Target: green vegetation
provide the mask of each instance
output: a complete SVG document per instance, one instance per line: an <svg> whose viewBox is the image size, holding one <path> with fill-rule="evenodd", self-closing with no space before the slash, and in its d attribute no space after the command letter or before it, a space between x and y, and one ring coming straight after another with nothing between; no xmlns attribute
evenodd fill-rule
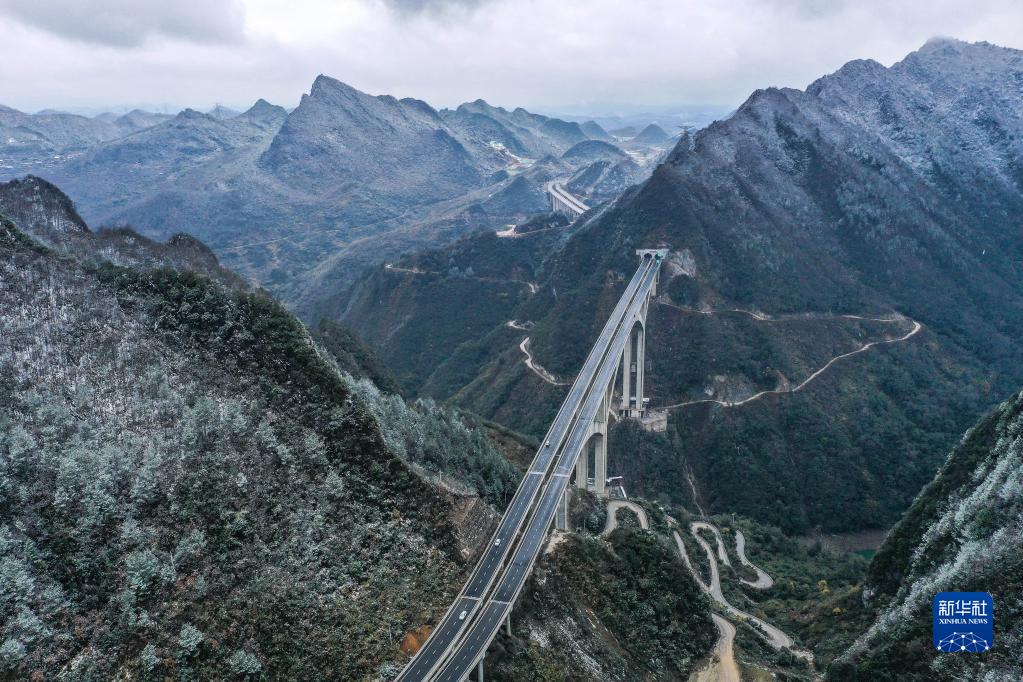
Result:
<svg viewBox="0 0 1023 682"><path fill-rule="evenodd" d="M633 510L625 508L616 509L616 523L618 528L627 529L637 529L642 528L638 517Z"/></svg>
<svg viewBox="0 0 1023 682"><path fill-rule="evenodd" d="M870 613L862 604L862 582L867 562L855 553L845 553L826 549L818 542L809 542L787 536L778 529L744 518L719 516L711 519L721 531L722 539L729 554L731 567L722 566L722 589L731 603L772 623L813 651L817 665L823 668L846 648L869 621ZM773 578L775 584L766 590L756 589L741 584L740 577L751 581L756 576L743 568L735 551L735 529L741 530L746 540L747 558Z"/></svg>
<svg viewBox="0 0 1023 682"><path fill-rule="evenodd" d="M411 405L399 396L384 394L370 381L364 379L356 384L355 389L374 415L389 449L406 460L422 466L428 471L445 475L448 481L468 485L471 491L500 509L510 500L522 475L493 445L481 425L453 409L441 406L431 399L421 399Z"/></svg>
<svg viewBox="0 0 1023 682"><path fill-rule="evenodd" d="M163 269L144 273L107 266L95 272L33 246L11 228L5 228L0 298L5 334L0 346L0 659L8 678L103 680L119 677L199 679L259 677L356 679L391 674L402 634L440 615L461 575L460 550L450 530L447 501L390 450L369 407L291 314L267 297L227 290L203 277ZM476 438L462 424L455 438Z"/></svg>
<svg viewBox="0 0 1023 682"><path fill-rule="evenodd" d="M484 365L516 342L520 332L503 327L506 322L517 317L517 310L529 294L529 283L534 282L545 258L564 235L562 230L550 230L520 238L498 238L493 231L480 231L444 249L431 249L403 258L393 269L377 268L353 289L343 321L369 342L413 394L423 394L446 400L479 375Z"/></svg>
<svg viewBox="0 0 1023 682"><path fill-rule="evenodd" d="M1020 674L1019 650L1023 644L1023 599L1018 586L1023 585L1023 433L1023 394L1017 394L979 422L953 451L932 482L921 493L871 561L863 593L869 605L872 623L829 671L830 680L1018 679ZM931 642L931 599L940 591L990 591L995 599L995 642L991 650L980 655L936 654Z"/></svg>
<svg viewBox="0 0 1023 682"><path fill-rule="evenodd" d="M357 379L366 378L385 393L402 394L401 386L390 370L369 347L348 328L332 320L321 319L314 335L317 342L331 354L341 369Z"/></svg>
<svg viewBox="0 0 1023 682"><path fill-rule="evenodd" d="M556 550L539 559L533 578L513 614L513 637L500 636L487 659L488 678L498 680L585 680L685 679L713 644L716 632L710 619L708 602L664 538L645 531L618 529L607 540L567 535Z"/></svg>
<svg viewBox="0 0 1023 682"><path fill-rule="evenodd" d="M572 492L572 496L569 509L570 513L570 527L592 535L599 535L603 530L607 521L607 507L604 499L598 498L592 491L585 491L575 488Z"/></svg>

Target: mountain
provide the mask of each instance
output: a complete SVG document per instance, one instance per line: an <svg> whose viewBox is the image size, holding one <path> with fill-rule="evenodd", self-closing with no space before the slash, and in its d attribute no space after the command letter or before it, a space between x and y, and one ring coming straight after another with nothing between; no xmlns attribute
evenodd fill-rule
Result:
<svg viewBox="0 0 1023 682"><path fill-rule="evenodd" d="M118 118L111 120L92 118L54 111L45 111L34 114L28 114L0 105L0 175L9 177L39 170L74 157L99 144L118 138L134 130L132 121Z"/></svg>
<svg viewBox="0 0 1023 682"><path fill-rule="evenodd" d="M857 61L803 90L758 90L730 117L681 140L652 176L569 230L515 240L552 239L534 250L521 243L516 268L536 287L501 298L491 282L479 282L493 325L467 323L443 292L453 275L391 277L375 271L333 310L388 361L406 363L401 383L413 394L449 400L528 434L542 434L565 392L525 367L519 344L528 335L533 361L562 381L570 380L635 266L635 248L670 248L648 327L646 377L651 406L667 411L666 434L642 432L626 453L611 440L611 475L623 475L631 493L713 511L736 512L796 533L884 528L899 518L960 433L1000 395L1023 383L1023 301L1019 263L1023 249L1014 217L1023 209L1022 149L1023 115L1018 88L1021 52L994 46L934 40L892 67ZM476 273L507 249L502 240L478 240L429 257ZM412 305L428 288L457 311L443 318ZM431 338L448 339L443 382L424 354ZM468 282L456 299L472 300ZM507 327L511 319L528 331Z"/></svg>
<svg viewBox="0 0 1023 682"><path fill-rule="evenodd" d="M1023 573L1023 394L1017 394L982 419L953 450L933 481L925 487L900 522L892 530L870 564L863 594L876 613L876 621L829 671L829 679L913 680L958 679L1017 679L1020 672L1019 650L1023 642L1023 619L1020 614L1020 588ZM981 655L937 654L931 640L932 598L942 591L980 591L994 594L995 646Z"/></svg>
<svg viewBox="0 0 1023 682"><path fill-rule="evenodd" d="M217 119L223 120L235 117L242 113L233 109L218 104L205 113Z"/></svg>
<svg viewBox="0 0 1023 682"><path fill-rule="evenodd" d="M352 188L359 188L365 211L396 210L453 196L479 184L482 178L468 150L450 134L437 112L421 101L408 99L400 100L387 96L373 97L335 80L320 76L287 119L260 160L260 166L287 185L327 191L340 203L351 200Z"/></svg>
<svg viewBox="0 0 1023 682"><path fill-rule="evenodd" d="M716 120L726 118L735 109L712 105L692 105L651 107L624 103L592 103L573 107L559 109L558 117L568 121L579 121L584 128L589 124L595 124L612 135L622 138L634 137L638 131L653 123L665 130L688 130L693 131L705 127ZM594 135L594 139L604 139Z"/></svg>
<svg viewBox="0 0 1023 682"><path fill-rule="evenodd" d="M588 138L608 142L613 142L613 137L598 124L594 121L590 120L580 124L580 128Z"/></svg>
<svg viewBox="0 0 1023 682"><path fill-rule="evenodd" d="M627 154L612 144L598 140L587 140L576 144L560 156L562 160L576 167L590 164L600 161L618 162L629 158Z"/></svg>
<svg viewBox="0 0 1023 682"><path fill-rule="evenodd" d="M109 122L57 111L45 111L35 114L28 114L6 107L0 106L0 126L5 142L5 155L18 152L23 148L34 148L51 152L74 151L118 136L124 132L115 122Z"/></svg>
<svg viewBox="0 0 1023 682"><path fill-rule="evenodd" d="M335 301L318 311L323 316L337 315L381 355L403 386L418 394L425 384L436 384L438 389L424 394L447 399L451 392L471 381L480 369L474 362L490 362L494 352L509 347L517 332L505 325L513 310L528 299L532 281L537 277L536 262L559 241L559 229L536 232L527 238L500 238L493 231L481 232L458 241L451 248L427 250L402 259L391 266L380 266L360 281L343 303ZM366 315L365 311L375 307L388 310L388 314Z"/></svg>
<svg viewBox="0 0 1023 682"><path fill-rule="evenodd" d="M566 184L568 191L577 196L583 197L591 203L596 203L612 199L623 193L627 188L642 181L648 177L649 171L642 168L630 158L615 162L605 160L597 161L575 173Z"/></svg>
<svg viewBox="0 0 1023 682"><path fill-rule="evenodd" d="M129 132L133 132L156 125L171 119L174 116L170 114L149 112L139 109L135 109L127 113L113 119L113 121L124 128Z"/></svg>
<svg viewBox="0 0 1023 682"><path fill-rule="evenodd" d="M63 671L94 678L179 675L220 678L262 674L299 678L391 676L404 656L393 639L439 616L495 520L495 512L480 497L502 503L519 475L488 441L480 427L445 407L409 405L341 372L330 355L340 347L334 330L326 330L331 351L320 348L299 321L264 293L226 287L204 276L165 267L145 270L80 260L35 240L49 224L57 237L72 231L90 235L79 219L68 225L69 201L35 202L32 235L0 219L2 340L0 354L0 515L4 574L15 589L0 592L0 669L5 678L55 678ZM4 213L12 192L46 192L46 186L28 181L4 186Z"/></svg>
<svg viewBox="0 0 1023 682"><path fill-rule="evenodd" d="M40 172L78 157L98 146L159 123L170 116L135 110L124 115L104 114L91 118L54 110L44 110L31 115L0 105L0 172L0 177L8 178L32 172Z"/></svg>
<svg viewBox="0 0 1023 682"><path fill-rule="evenodd" d="M536 443L430 400L405 401L390 371L347 329L326 321L313 333L271 297L200 256L213 253L190 236L159 245L126 229L92 231L60 190L36 177L0 184L0 451L0 573L0 676L5 679L226 678L393 679L461 586L522 474L504 453L526 458ZM606 542L590 536L562 549L554 542L545 551L545 569L559 580L560 627L572 627L565 641L596 656L624 680L667 669L687 673L707 652L712 634L708 605L663 541L638 530L622 531ZM591 604L602 607L601 632L643 635L621 651L606 652L602 637L589 634ZM562 668L573 677L587 674L587 661L565 660ZM516 658L513 667L540 675L543 665ZM550 600L543 584L530 585L528 599ZM522 640L506 638L501 644L521 652ZM608 566L615 580L597 580ZM486 434L499 433L499 450Z"/></svg>
<svg viewBox="0 0 1023 682"><path fill-rule="evenodd" d="M641 144L651 146L663 145L669 141L670 137L661 127L654 123L650 123L629 141L634 144Z"/></svg>
<svg viewBox="0 0 1023 682"><path fill-rule="evenodd" d="M176 232L186 232L206 241L209 221L219 215L228 214L238 236L250 233L248 220L254 218L276 199L268 190L259 195L246 188L250 178L243 170L245 165L254 162L276 133L287 114L283 109L260 101L242 115L224 121L188 108L164 122L110 142L47 172L46 176L72 196L86 220L93 224L131 224L148 236L164 239Z"/></svg>
<svg viewBox="0 0 1023 682"><path fill-rule="evenodd" d="M253 126L267 130L277 131L289 113L284 108L270 103L260 97L248 110L227 118L236 118Z"/></svg>
<svg viewBox="0 0 1023 682"><path fill-rule="evenodd" d="M481 99L458 106L455 110L442 110L440 114L452 127L461 132L461 137L469 137L469 129L485 120L487 127L499 131L495 139L503 143L509 143L528 156L538 158L551 154L559 155L575 144L589 138L579 124L532 113L518 107L510 112L501 107L494 107Z"/></svg>
<svg viewBox="0 0 1023 682"><path fill-rule="evenodd" d="M39 146L31 163L3 156L0 180L20 177L29 171L62 187L75 201L84 218L93 225L131 224L142 234L161 240L176 232L186 232L208 244L229 267L272 291L299 311L316 308L319 290L349 284L366 266L392 259L410 249L450 243L478 228L500 229L535 212L548 172L547 162L589 138L579 125L517 109L509 111L480 100L438 112L421 100L369 95L327 76L319 76L291 113L261 99L242 114L220 108L205 114L188 109L165 121L137 111L118 118L73 120L111 131L54 158L54 144ZM493 195L510 193L518 198L488 202ZM514 180L537 166L541 168L525 176L530 188Z"/></svg>
<svg viewBox="0 0 1023 682"><path fill-rule="evenodd" d="M72 201L54 185L33 176L0 184L0 213L38 241L60 253L94 265L104 262L144 269L171 267L204 275L229 287L243 290L252 289L251 285L233 272L222 267L214 253L202 243L189 235L181 233L172 235L164 244L140 235L129 226L92 232L77 212Z"/></svg>
<svg viewBox="0 0 1023 682"><path fill-rule="evenodd" d="M388 367L384 365L375 352L370 348L350 330L335 322L323 318L313 334L319 344L326 349L336 361L340 369L357 379L366 379L383 392L393 394L401 394L401 387Z"/></svg>

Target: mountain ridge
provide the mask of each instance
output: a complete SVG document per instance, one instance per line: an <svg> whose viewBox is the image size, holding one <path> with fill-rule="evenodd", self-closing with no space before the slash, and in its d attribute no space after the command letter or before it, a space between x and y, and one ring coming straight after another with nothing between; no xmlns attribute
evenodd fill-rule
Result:
<svg viewBox="0 0 1023 682"><path fill-rule="evenodd" d="M150 237L165 239L174 232L187 231L209 245L229 267L272 291L300 311L317 307L315 290L339 280L350 283L364 267L392 258L410 248L448 243L481 226L496 230L525 219L537 209L534 200L487 202L487 198L507 188L518 176L533 185L526 194L538 193L549 178L543 164L589 138L579 124L531 113L520 107L510 111L479 100L439 111L422 100L367 93L321 73L291 112L259 100L242 114L212 115L188 109L116 139L89 145L30 169L66 190L90 224L131 224ZM0 178L18 177L23 166L0 167Z"/></svg>

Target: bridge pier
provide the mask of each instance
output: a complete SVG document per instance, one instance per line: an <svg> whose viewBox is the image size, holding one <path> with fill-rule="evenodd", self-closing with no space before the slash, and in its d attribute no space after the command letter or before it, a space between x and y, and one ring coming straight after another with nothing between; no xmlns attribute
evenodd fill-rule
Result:
<svg viewBox="0 0 1023 682"><path fill-rule="evenodd" d="M645 333L650 301L656 296L656 278L644 302L633 323L633 331L623 349L622 363L622 400L619 413L624 417L642 418L646 411L645 380ZM668 253L664 250L640 250L636 253L644 257L649 256L662 258Z"/></svg>
<svg viewBox="0 0 1023 682"><path fill-rule="evenodd" d="M603 497L607 496L606 486L607 474L607 453L606 430L596 439L595 446L596 451L595 455L594 490L596 495Z"/></svg>
<svg viewBox="0 0 1023 682"><path fill-rule="evenodd" d="M589 447L587 445L581 454L577 459L575 469L576 487L583 490L588 490Z"/></svg>
<svg viewBox="0 0 1023 682"><path fill-rule="evenodd" d="M563 531L569 531L569 504L571 493L571 486L566 486L563 493L555 515L555 529Z"/></svg>
<svg viewBox="0 0 1023 682"><path fill-rule="evenodd" d="M546 191L550 197L552 212L560 213L567 216L571 219L575 219L587 211L589 207L579 199L570 194L559 182L551 181L546 184Z"/></svg>
<svg viewBox="0 0 1023 682"><path fill-rule="evenodd" d="M628 415L631 409L632 381L631 380L633 362L632 357L632 339L631 335L624 347L622 361L622 401L621 408L623 414Z"/></svg>
<svg viewBox="0 0 1023 682"><path fill-rule="evenodd" d="M640 330L636 338L636 344L637 348L636 357L636 404L634 416L641 417L645 411L645 315L641 325Z"/></svg>
<svg viewBox="0 0 1023 682"><path fill-rule="evenodd" d="M609 417L616 415L620 418L642 418L646 411L645 382L645 329L650 302L656 294L656 278L643 303L631 321L631 331L622 351L620 366L622 393L621 401L616 403L614 396L618 372L606 388L603 398L603 404L589 426L586 443L576 457L575 466L575 489L592 490L598 497L607 497L610 493L608 486L607 438ZM569 492L572 486L568 486L555 515L556 528L569 531ZM666 250L643 250L636 253L641 256L662 259L666 254ZM551 193L552 202L560 201L555 194ZM591 447L594 455L592 467L590 463Z"/></svg>

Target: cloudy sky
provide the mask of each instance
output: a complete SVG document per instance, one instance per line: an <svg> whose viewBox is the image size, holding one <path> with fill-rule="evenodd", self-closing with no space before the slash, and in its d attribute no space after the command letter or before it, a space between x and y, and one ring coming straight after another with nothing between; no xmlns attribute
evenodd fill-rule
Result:
<svg viewBox="0 0 1023 682"><path fill-rule="evenodd" d="M552 110L617 102L648 106L686 104L738 105L754 88L770 85L800 86L854 58L870 57L889 65L936 34L1023 48L1023 2L1013 0L557 0L21 0L0 0L0 29L5 44L0 65L0 103L28 111L51 107L82 111L135 106L207 108L216 103L243 108L259 97L287 106L295 105L318 73L326 73L368 92L418 97L440 107L482 97L496 104Z"/></svg>

